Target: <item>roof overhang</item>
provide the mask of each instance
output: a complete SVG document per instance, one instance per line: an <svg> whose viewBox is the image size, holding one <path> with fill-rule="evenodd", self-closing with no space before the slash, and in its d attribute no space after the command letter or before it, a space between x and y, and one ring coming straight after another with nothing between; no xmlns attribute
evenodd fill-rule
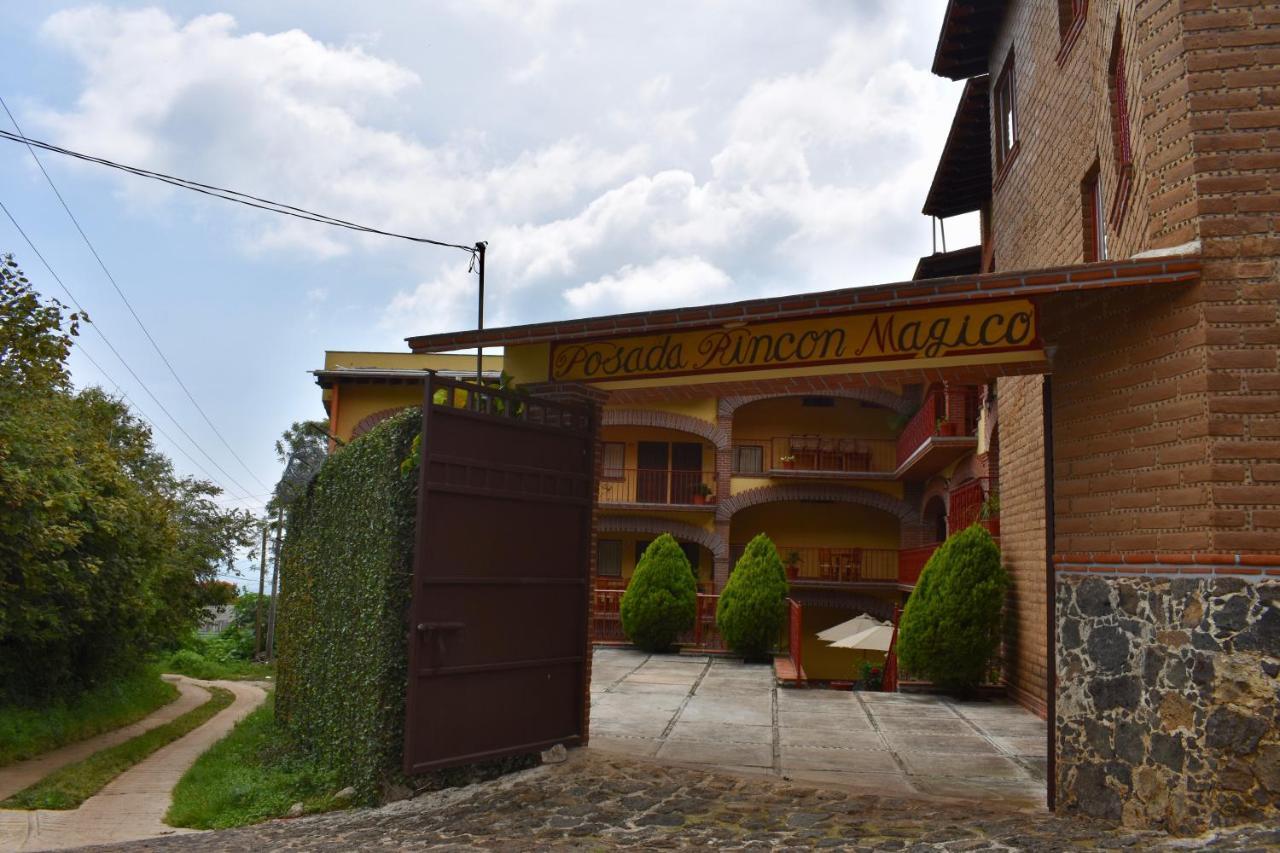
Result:
<svg viewBox="0 0 1280 853"><path fill-rule="evenodd" d="M605 338L790 319L806 319L824 315L852 314L915 306L939 305L974 300L1021 298L1131 286L1172 284L1197 280L1201 260L1183 254L1023 271L964 275L683 308L613 315L488 329L459 331L410 337L406 341L414 352L442 352L485 346L511 346Z"/></svg>
<svg viewBox="0 0 1280 853"><path fill-rule="evenodd" d="M944 218L978 210L991 198L992 188L991 137L989 102L989 77L984 74L966 82L922 211L926 215Z"/></svg>
<svg viewBox="0 0 1280 853"><path fill-rule="evenodd" d="M932 66L932 73L954 80L964 79L988 72L989 53L1008 5L1007 0L948 0Z"/></svg>
<svg viewBox="0 0 1280 853"><path fill-rule="evenodd" d="M311 371L316 378L316 384L327 390L337 384L365 384L418 385L423 383L428 376L435 375L453 379L472 379L475 375L475 371L466 371L371 368L337 368ZM496 381L499 377L498 372L486 371L482 375L484 379Z"/></svg>

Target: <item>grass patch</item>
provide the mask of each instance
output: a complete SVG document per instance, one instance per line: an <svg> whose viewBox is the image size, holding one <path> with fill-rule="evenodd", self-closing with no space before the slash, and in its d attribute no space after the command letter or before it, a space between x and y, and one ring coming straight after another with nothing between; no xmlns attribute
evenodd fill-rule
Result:
<svg viewBox="0 0 1280 853"><path fill-rule="evenodd" d="M166 822L173 826L200 829L219 829L245 825L285 815L293 804L301 802L306 813L325 811L352 804L351 800L336 801L333 796L340 784L337 773L295 747L275 720L273 694L265 703L236 725L230 734L199 758L175 787Z"/></svg>
<svg viewBox="0 0 1280 853"><path fill-rule="evenodd" d="M208 657L190 649L181 649L160 660L161 669L165 672L179 674L202 680L271 680L275 672L274 665L258 663L246 660L220 660Z"/></svg>
<svg viewBox="0 0 1280 853"><path fill-rule="evenodd" d="M161 668L149 665L130 675L89 690L70 700L60 700L40 707L0 706L0 767L136 722L178 697L177 687L160 679Z"/></svg>
<svg viewBox="0 0 1280 853"><path fill-rule="evenodd" d="M35 784L15 794L0 805L15 809L49 809L64 810L76 808L120 774L162 747L195 729L232 703L234 696L229 690L209 686L212 696L205 703L168 723L115 746L101 751L80 762L61 768Z"/></svg>

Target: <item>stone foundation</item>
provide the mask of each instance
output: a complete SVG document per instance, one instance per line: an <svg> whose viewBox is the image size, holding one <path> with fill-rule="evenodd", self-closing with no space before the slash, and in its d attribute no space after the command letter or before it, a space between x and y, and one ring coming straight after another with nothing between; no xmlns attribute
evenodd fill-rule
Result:
<svg viewBox="0 0 1280 853"><path fill-rule="evenodd" d="M1182 833L1198 833L1210 827L1280 818L1280 580L1230 577L1176 578L1060 574L1057 583L1057 800L1059 809Z"/></svg>

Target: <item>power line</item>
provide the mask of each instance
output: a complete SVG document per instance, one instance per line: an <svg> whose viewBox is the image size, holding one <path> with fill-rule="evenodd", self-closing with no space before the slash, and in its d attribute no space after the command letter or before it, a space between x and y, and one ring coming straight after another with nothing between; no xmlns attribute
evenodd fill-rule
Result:
<svg viewBox="0 0 1280 853"><path fill-rule="evenodd" d="M162 428L125 392L120 384L91 355L82 342L76 341L75 344L79 351L107 382L111 383L120 396L139 417L162 436L210 481L220 486L224 490L226 500L258 502L253 495L238 495L218 482L216 478Z"/></svg>
<svg viewBox="0 0 1280 853"><path fill-rule="evenodd" d="M217 428L181 378L130 302L74 215L32 146L28 143L27 148L61 205L90 251L148 341L186 396L208 426L231 455L261 488L270 488L258 478ZM21 128L1 95L0 104L21 136Z"/></svg>
<svg viewBox="0 0 1280 853"><path fill-rule="evenodd" d="M374 228L250 194L121 163L64 148L23 135L20 130L17 134L0 129L0 138L115 169L221 199L272 212L355 231L447 248L459 249L474 255L476 246L463 245Z"/></svg>
<svg viewBox="0 0 1280 853"><path fill-rule="evenodd" d="M91 322L87 324L95 331L128 372L152 400L187 439L228 481L237 487L244 496L250 494L250 490L246 488L227 472L186 430L138 375L110 341L98 325ZM83 307L60 277L56 273L48 262L2 201L0 201L0 209L7 217L51 276L59 285L80 312L87 314Z"/></svg>

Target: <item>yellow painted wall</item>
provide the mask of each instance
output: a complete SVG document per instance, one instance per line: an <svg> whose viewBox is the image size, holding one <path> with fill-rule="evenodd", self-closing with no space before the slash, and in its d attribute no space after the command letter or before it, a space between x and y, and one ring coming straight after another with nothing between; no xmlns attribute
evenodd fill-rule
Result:
<svg viewBox="0 0 1280 853"><path fill-rule="evenodd" d="M600 533L598 539L615 540L622 540L622 577L628 581L634 572L636 561L635 556L636 542L649 542L656 537L650 534L638 534L637 533ZM699 544L699 584L712 584L713 574L713 556L710 550Z"/></svg>
<svg viewBox="0 0 1280 853"><path fill-rule="evenodd" d="M824 547L897 549L899 545L899 522L897 517L882 511L854 504L795 502L779 502L746 508L734 514L730 528L730 542L734 545L744 545L758 533L766 533L781 550L787 547Z"/></svg>
<svg viewBox="0 0 1280 853"><path fill-rule="evenodd" d="M610 516L635 516L659 519L687 524L698 527L711 532L715 530L714 506L709 506L705 509L661 511L657 510L643 509L633 510L610 508L600 508L600 514Z"/></svg>
<svg viewBox="0 0 1280 853"><path fill-rule="evenodd" d="M526 345L506 346L504 352L504 367L518 385L534 382L545 382L548 377L549 354L550 350L548 343Z"/></svg>
<svg viewBox="0 0 1280 853"><path fill-rule="evenodd" d="M395 385L350 384L338 386L338 417L336 423L331 423L331 431L344 441L350 440L353 428L366 416L388 408L421 407L423 390L421 385Z"/></svg>
<svg viewBox="0 0 1280 853"><path fill-rule="evenodd" d="M803 406L801 397L787 397L759 401L742 406L735 412L733 430L734 440L762 440L799 433L816 434L832 437L849 437L895 439L890 421L894 412L850 399L836 398L832 407Z"/></svg>

